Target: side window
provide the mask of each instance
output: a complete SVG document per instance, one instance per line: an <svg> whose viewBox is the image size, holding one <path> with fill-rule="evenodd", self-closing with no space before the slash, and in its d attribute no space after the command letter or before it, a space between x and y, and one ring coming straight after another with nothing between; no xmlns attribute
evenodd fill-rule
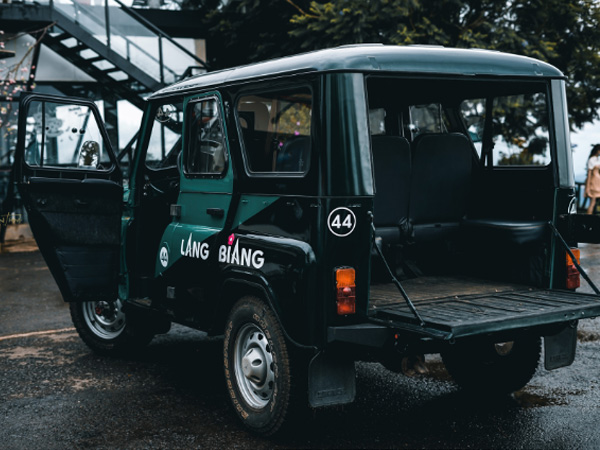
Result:
<svg viewBox="0 0 600 450"><path fill-rule="evenodd" d="M426 104L424 105L414 105L409 107L410 123L408 124L409 130L412 135L413 139L419 135L425 133L448 133L449 123L441 104Z"/></svg>
<svg viewBox="0 0 600 450"><path fill-rule="evenodd" d="M386 126L385 122L386 116L386 110L383 108L379 108L375 109L369 109L369 121L370 133L372 136L379 135L386 135Z"/></svg>
<svg viewBox="0 0 600 450"><path fill-rule="evenodd" d="M492 146L491 153L494 166L547 166L551 160L549 148L548 115L548 108L545 94L541 92L493 97L492 116L490 135L492 139ZM462 102L460 110L465 124L481 156L486 113L487 113L486 100L482 99L470 99Z"/></svg>
<svg viewBox="0 0 600 450"><path fill-rule="evenodd" d="M166 103L158 106L153 113L152 129L146 155L146 166L151 169L162 169L175 167L177 163L177 158L181 150L182 145L181 140L183 112L181 103Z"/></svg>
<svg viewBox="0 0 600 450"><path fill-rule="evenodd" d="M481 158L484 126L485 122L485 114L486 106L485 99L470 99L462 102L460 106L460 113L469 135L479 156Z"/></svg>
<svg viewBox="0 0 600 450"><path fill-rule="evenodd" d="M225 141L218 100L214 98L208 98L200 101L193 102L188 105L187 121L188 129L187 151L185 157L184 170L187 175L220 175L225 173L227 158Z"/></svg>
<svg viewBox="0 0 600 450"><path fill-rule="evenodd" d="M311 144L312 93L308 87L302 87L293 89L244 96L239 99L236 109L243 140L245 154L249 172L254 173L305 173L308 169Z"/></svg>
<svg viewBox="0 0 600 450"><path fill-rule="evenodd" d="M97 118L92 108L82 105L64 104L46 101L33 101L28 105L25 146L25 161L29 166L40 167L48 167L69 168L85 170L107 170L112 166L104 139L100 130Z"/></svg>

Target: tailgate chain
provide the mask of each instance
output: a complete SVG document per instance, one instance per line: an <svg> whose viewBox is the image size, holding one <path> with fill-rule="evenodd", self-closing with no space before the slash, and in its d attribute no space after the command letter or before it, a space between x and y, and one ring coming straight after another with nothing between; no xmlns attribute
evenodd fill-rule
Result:
<svg viewBox="0 0 600 450"><path fill-rule="evenodd" d="M553 223L549 221L548 224L554 234L558 239L561 243L571 258L571 259L579 272L594 291L596 295L600 295L600 291L598 288L589 277L583 268L579 263L571 250L570 246L569 246Z"/></svg>
<svg viewBox="0 0 600 450"><path fill-rule="evenodd" d="M421 327L425 327L425 322L422 318L411 300L392 270L384 256L382 251L377 244L375 240L376 236L376 230L375 226L373 222L373 216L370 212L371 222L371 227L373 232L373 236L372 241L377 253L381 259L387 271L391 277L392 281L396 286L404 299L407 305L415 317L418 321Z"/></svg>

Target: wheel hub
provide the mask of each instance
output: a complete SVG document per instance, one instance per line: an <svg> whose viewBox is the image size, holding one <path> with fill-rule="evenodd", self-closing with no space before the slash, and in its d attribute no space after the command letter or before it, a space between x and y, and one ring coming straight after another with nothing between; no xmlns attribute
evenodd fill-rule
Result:
<svg viewBox="0 0 600 450"><path fill-rule="evenodd" d="M90 302L84 302L82 305L84 319L89 329L97 336L103 339L113 339L121 334L125 327L125 315L121 309L121 303L119 299L113 302L106 301Z"/></svg>
<svg viewBox="0 0 600 450"><path fill-rule="evenodd" d="M240 330L236 338L235 347L235 371L237 384L245 401L253 407L259 409L265 407L272 397L275 378L273 358L272 351L265 334L256 324L246 324Z"/></svg>
<svg viewBox="0 0 600 450"><path fill-rule="evenodd" d="M247 379L259 385L265 384L264 383L267 373L265 362L265 356L255 348L250 348L242 360L242 369L244 374Z"/></svg>

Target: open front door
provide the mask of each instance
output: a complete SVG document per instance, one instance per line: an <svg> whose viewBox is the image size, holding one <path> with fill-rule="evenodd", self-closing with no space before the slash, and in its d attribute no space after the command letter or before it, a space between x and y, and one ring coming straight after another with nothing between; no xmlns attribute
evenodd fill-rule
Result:
<svg viewBox="0 0 600 450"><path fill-rule="evenodd" d="M119 267L120 229L123 196L122 177L97 108L92 101L33 94L22 99L19 111L18 143L14 165L16 183L27 211L30 226L40 249L66 301L116 300L117 296Z"/></svg>

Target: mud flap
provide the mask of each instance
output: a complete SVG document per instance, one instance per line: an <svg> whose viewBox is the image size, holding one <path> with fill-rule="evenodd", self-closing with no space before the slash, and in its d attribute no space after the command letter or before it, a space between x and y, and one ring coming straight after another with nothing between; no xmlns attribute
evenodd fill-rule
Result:
<svg viewBox="0 0 600 450"><path fill-rule="evenodd" d="M544 336L544 347L545 359L544 363L546 370L553 370L562 367L568 366L573 363L575 356L577 340L577 323L575 322L574 326L568 325L559 333L549 336Z"/></svg>
<svg viewBox="0 0 600 450"><path fill-rule="evenodd" d="M340 358L321 352L310 361L308 375L308 398L310 406L314 408L328 406L350 403L354 401L356 391L355 380L355 370L354 361Z"/></svg>

